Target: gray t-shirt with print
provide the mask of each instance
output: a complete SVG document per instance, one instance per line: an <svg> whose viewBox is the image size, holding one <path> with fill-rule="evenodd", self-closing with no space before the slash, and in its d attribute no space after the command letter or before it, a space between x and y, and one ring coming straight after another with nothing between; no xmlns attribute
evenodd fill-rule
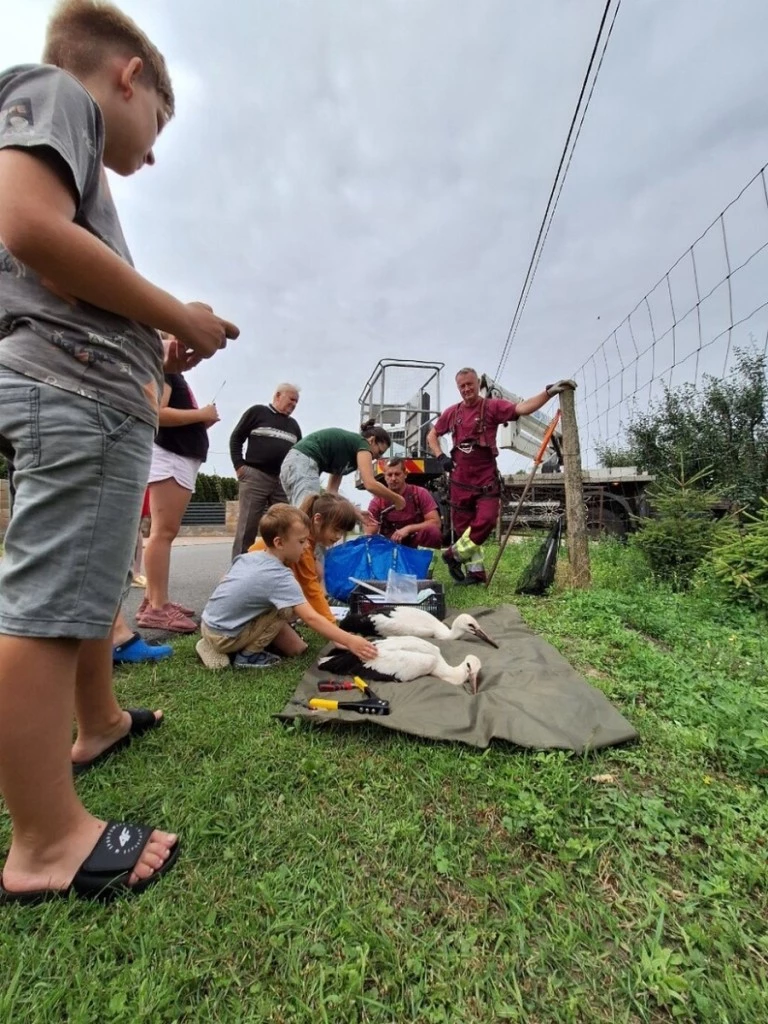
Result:
<svg viewBox="0 0 768 1024"><path fill-rule="evenodd" d="M155 329L116 315L65 294L18 260L0 243L0 365L96 401L155 425L162 386L162 344ZM132 265L102 163L104 128L101 110L85 88L69 73L50 65L21 65L0 73L0 148L12 147L39 154L69 177L77 205L74 221Z"/></svg>
<svg viewBox="0 0 768 1024"><path fill-rule="evenodd" d="M228 636L235 636L250 622L271 609L280 610L302 604L306 599L292 571L275 557L267 552L259 551L238 556L207 602L201 617L210 629Z"/></svg>

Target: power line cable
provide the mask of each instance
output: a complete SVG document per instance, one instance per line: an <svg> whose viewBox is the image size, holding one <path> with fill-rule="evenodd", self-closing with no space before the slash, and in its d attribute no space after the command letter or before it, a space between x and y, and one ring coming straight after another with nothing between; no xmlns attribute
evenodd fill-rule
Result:
<svg viewBox="0 0 768 1024"><path fill-rule="evenodd" d="M502 351L495 376L498 380L503 371L522 316L543 250L587 111L611 36L621 2L616 0L613 16L602 49L586 102L582 108L582 104L602 40L612 1L607 0L594 44L550 193L512 321Z"/></svg>
<svg viewBox="0 0 768 1024"><path fill-rule="evenodd" d="M614 11L614 16L606 38L606 44L602 51L595 75L585 104L583 108L572 146L563 172L544 234L536 256L530 280L530 284L525 294L514 329L514 335L525 311L533 280L537 271L562 192L575 150L600 71L616 18L620 4L620 0ZM497 373L498 378L504 371L511 346L514 337L508 336L508 345L503 353Z"/></svg>

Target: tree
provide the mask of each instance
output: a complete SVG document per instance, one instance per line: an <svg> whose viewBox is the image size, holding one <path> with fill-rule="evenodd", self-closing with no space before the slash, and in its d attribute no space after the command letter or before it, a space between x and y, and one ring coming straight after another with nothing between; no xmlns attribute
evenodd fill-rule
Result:
<svg viewBox="0 0 768 1024"><path fill-rule="evenodd" d="M623 448L619 447L613 448L607 445L598 445L596 447L596 454L600 465L608 469L615 468L635 466L637 457L636 453L631 448Z"/></svg>
<svg viewBox="0 0 768 1024"><path fill-rule="evenodd" d="M756 514L745 514L743 523L740 529L733 527L723 535L721 541L711 552L714 575L727 586L730 596L749 603L756 608L768 611L768 500L763 499Z"/></svg>
<svg viewBox="0 0 768 1024"><path fill-rule="evenodd" d="M209 475L200 472L197 477L196 486L191 501L199 503L213 503L236 500L238 495L238 481L231 477L222 477L217 474Z"/></svg>
<svg viewBox="0 0 768 1024"><path fill-rule="evenodd" d="M753 350L736 350L734 367L725 379L705 375L699 390L688 384L672 390L665 388L663 396L651 405L647 411L636 413L628 425L623 446L605 446L598 453L602 466L618 465L617 459L621 458L658 477L679 476L681 472L690 479L695 475L699 489L715 490L725 498L744 508L756 510L762 497L768 495L768 382L766 357Z"/></svg>
<svg viewBox="0 0 768 1024"><path fill-rule="evenodd" d="M653 517L643 520L640 530L632 537L632 542L643 554L656 578L667 582L677 589L687 589L696 570L728 528L726 523L714 519L711 513L719 499L719 495L702 486L710 467L705 467L701 472L688 479L663 476L656 479L650 494L655 513Z"/></svg>

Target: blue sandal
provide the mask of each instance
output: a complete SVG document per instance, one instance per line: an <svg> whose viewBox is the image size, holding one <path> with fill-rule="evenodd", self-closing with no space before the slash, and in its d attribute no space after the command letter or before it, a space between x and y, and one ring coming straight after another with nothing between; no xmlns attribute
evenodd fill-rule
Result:
<svg viewBox="0 0 768 1024"><path fill-rule="evenodd" d="M160 661L172 656L174 652L173 646L156 643L147 643L137 631L131 638L123 643L113 647L113 664L135 664Z"/></svg>

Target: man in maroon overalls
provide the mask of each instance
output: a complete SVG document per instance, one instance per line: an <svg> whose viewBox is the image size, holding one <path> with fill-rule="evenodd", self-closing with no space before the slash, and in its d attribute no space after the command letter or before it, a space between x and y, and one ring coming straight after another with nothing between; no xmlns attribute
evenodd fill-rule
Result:
<svg viewBox="0 0 768 1024"><path fill-rule="evenodd" d="M404 497L406 507L398 512L386 499L375 496L368 507L368 519L364 528L366 535L377 534L409 547L441 548L442 536L440 515L435 500L427 489L407 482L404 459L394 457L389 459L384 473L385 483L390 490Z"/></svg>
<svg viewBox="0 0 768 1024"><path fill-rule="evenodd" d="M496 440L498 426L539 410L555 395L568 388L575 388L574 381L564 380L548 386L540 393L519 403L513 403L500 398L481 398L479 377L474 369L464 367L455 377L463 401L448 408L439 417L427 436L427 444L450 476L450 498L456 541L442 553L453 580L462 585L486 583L486 575L483 563L482 545L492 532L498 520L501 487L496 460L498 453ZM450 455L445 455L440 448L439 437L451 433L452 442ZM463 570L464 563L467 567L466 577Z"/></svg>

